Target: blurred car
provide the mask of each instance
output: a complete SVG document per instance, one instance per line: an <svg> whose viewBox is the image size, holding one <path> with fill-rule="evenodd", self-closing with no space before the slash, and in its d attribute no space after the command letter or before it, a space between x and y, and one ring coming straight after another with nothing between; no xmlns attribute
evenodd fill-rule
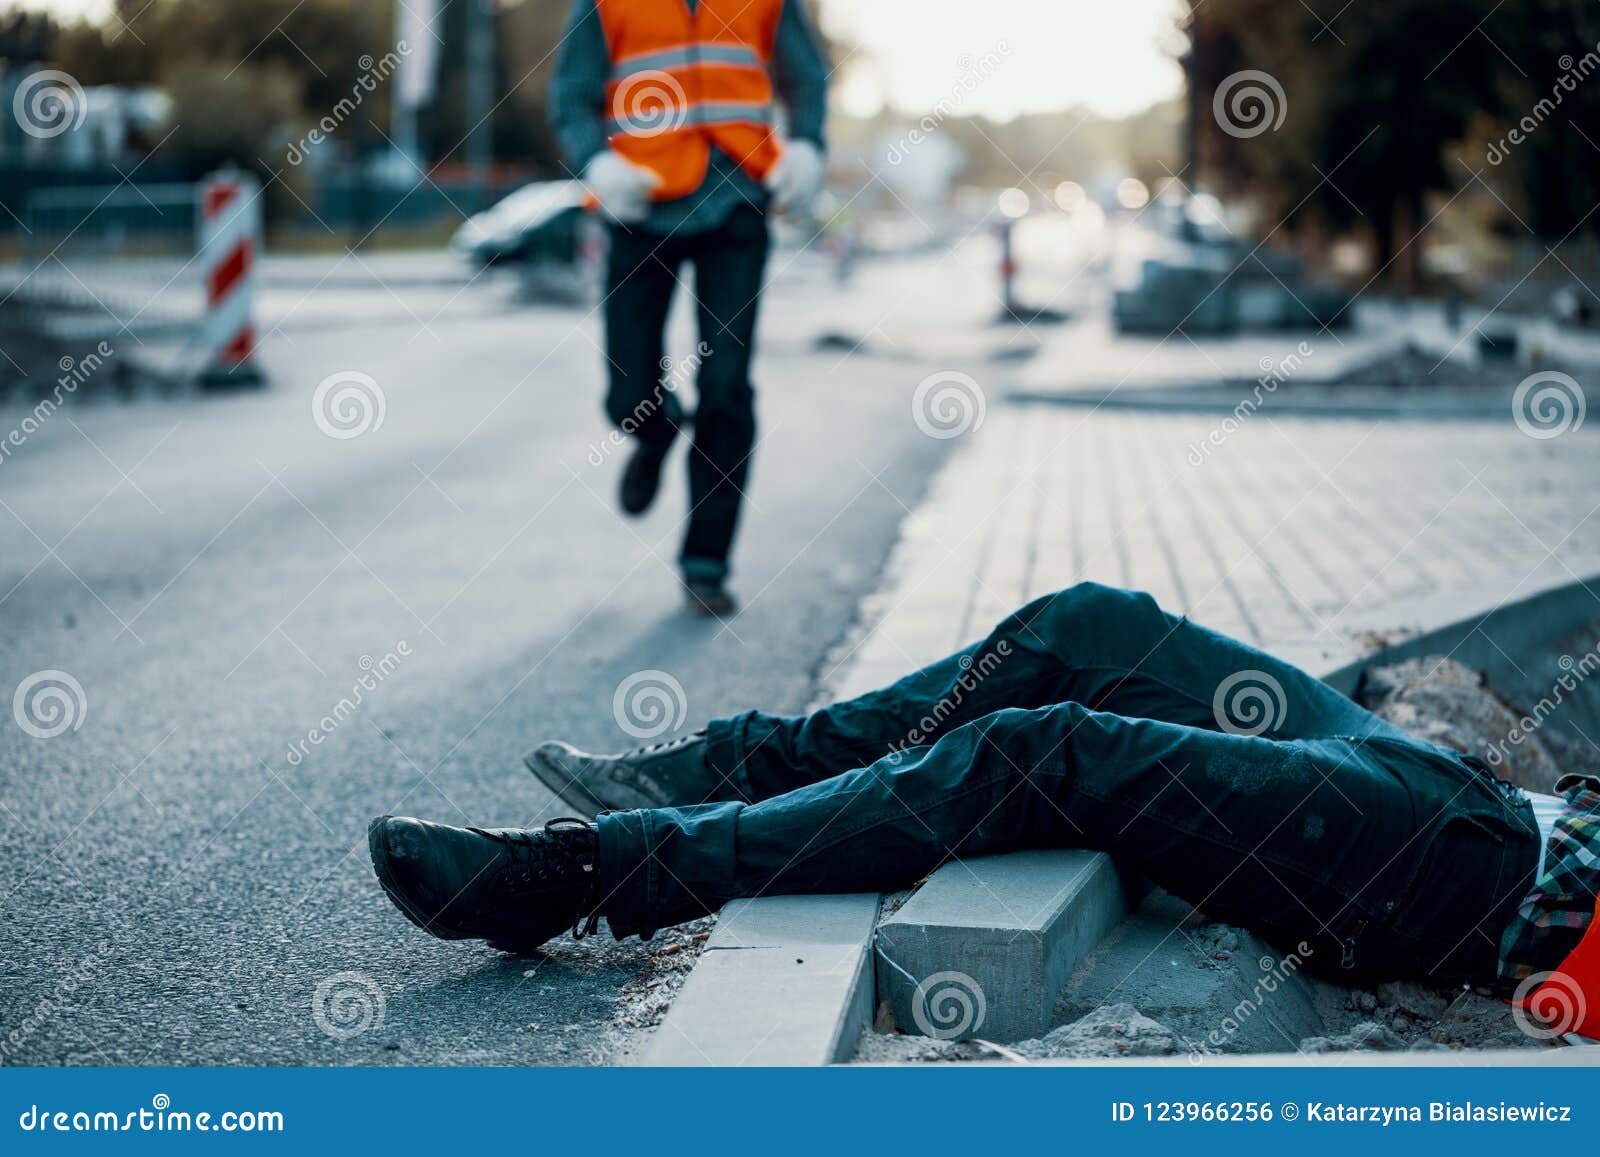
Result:
<svg viewBox="0 0 1600 1157"><path fill-rule="evenodd" d="M481 266L516 260L542 264L575 264L583 258L584 188L577 180L535 182L512 192L489 209L471 216L458 228L450 243L451 250Z"/></svg>
<svg viewBox="0 0 1600 1157"><path fill-rule="evenodd" d="M1338 288L1309 281L1302 261L1296 256L1250 244L1236 237L1227 227L1215 198L1198 195L1154 205L1141 216L1143 237L1124 268L1113 297L1113 320L1120 333L1165 334L1178 330L1191 334L1223 334L1246 330L1267 330L1312 327L1341 328L1349 323L1352 296Z"/></svg>
<svg viewBox="0 0 1600 1157"><path fill-rule="evenodd" d="M1563 325L1578 328L1593 328L1600 320L1600 311L1596 310L1594 294L1586 288L1580 292L1578 288L1566 287L1555 291L1550 300L1550 310L1556 321Z"/></svg>

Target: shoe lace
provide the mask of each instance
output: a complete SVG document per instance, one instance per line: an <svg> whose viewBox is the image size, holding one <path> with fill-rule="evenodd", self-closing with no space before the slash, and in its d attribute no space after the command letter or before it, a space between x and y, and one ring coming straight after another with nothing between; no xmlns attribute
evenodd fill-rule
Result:
<svg viewBox="0 0 1600 1157"><path fill-rule="evenodd" d="M576 942L596 933L600 917L598 892L599 880L593 842L581 842L575 839L562 839L558 837L555 842L569 862L585 875L588 882L574 922L571 934ZM559 817L546 822L543 830L552 835L562 832L594 832L593 824L571 817ZM585 909L589 909L587 916L583 915Z"/></svg>
<svg viewBox="0 0 1600 1157"><path fill-rule="evenodd" d="M655 743L635 750L632 754L636 756L651 755L684 746L702 739L705 735L705 731L697 731L689 734L659 741Z"/></svg>
<svg viewBox="0 0 1600 1157"><path fill-rule="evenodd" d="M547 821L539 831L519 829L467 829L502 844L514 862L526 864L539 857L560 859L560 868L573 870L587 881L572 931L574 940L581 940L597 931L600 914L598 910L598 878L592 844L570 837L593 829L590 823L574 817L560 817ZM541 834L552 838L543 841L538 838Z"/></svg>

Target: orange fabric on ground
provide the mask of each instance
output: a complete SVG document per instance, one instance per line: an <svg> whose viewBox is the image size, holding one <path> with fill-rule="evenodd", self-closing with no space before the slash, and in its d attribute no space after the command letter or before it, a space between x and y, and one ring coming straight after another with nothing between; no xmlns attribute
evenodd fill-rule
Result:
<svg viewBox="0 0 1600 1157"><path fill-rule="evenodd" d="M1522 1002L1522 1006L1539 1019L1564 1032L1572 1032L1593 1040L1600 1040L1600 898L1597 898L1595 917L1578 945L1552 974Z"/></svg>

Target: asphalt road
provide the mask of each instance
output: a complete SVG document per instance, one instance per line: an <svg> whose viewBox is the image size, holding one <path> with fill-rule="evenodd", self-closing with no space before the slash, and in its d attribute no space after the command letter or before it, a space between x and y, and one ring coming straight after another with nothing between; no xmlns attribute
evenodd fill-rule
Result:
<svg viewBox="0 0 1600 1157"><path fill-rule="evenodd" d="M88 388L0 460L0 687L8 709L19 686L37 711L0 710L0 853L6 891L0 952L0 1059L22 1064L585 1063L611 1058L620 1042L607 1032L617 986L640 969L644 948L599 937L526 960L424 938L388 906L367 867L365 822L382 811L479 824L535 822L560 809L521 767L520 754L548 736L611 749L632 743L613 717L613 692L636 671L666 671L684 688L683 726L748 705L800 709L945 447L911 421L911 394L933 365L902 335L888 356L810 351L810 334L829 317L853 317L875 327L871 349L892 332L881 284L840 295L817 273L781 279L768 301L768 352L760 366L762 436L736 568L745 610L726 626L682 615L672 562L686 500L680 451L656 511L634 523L613 513L618 462L599 414L598 327L578 310L511 308L503 287L315 283L268 322L266 391L113 401ZM315 386L341 370L366 374L383 391L383 423L356 438L328 437L312 416ZM70 674L65 732L51 710L39 672ZM364 674L372 687L348 716L321 724ZM14 401L0 412L8 431L26 414ZM960 290L938 300L970 320Z"/></svg>

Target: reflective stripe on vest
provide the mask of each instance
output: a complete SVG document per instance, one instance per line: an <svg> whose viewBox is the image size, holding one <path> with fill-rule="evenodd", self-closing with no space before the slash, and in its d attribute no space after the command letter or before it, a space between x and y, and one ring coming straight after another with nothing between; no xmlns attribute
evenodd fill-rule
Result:
<svg viewBox="0 0 1600 1157"><path fill-rule="evenodd" d="M774 115L771 105L763 102L714 102L673 109L656 109L626 120L612 119L607 121L607 132L611 135L649 136L684 128L739 124L770 125Z"/></svg>
<svg viewBox="0 0 1600 1157"><path fill-rule="evenodd" d="M680 47L639 54L615 62L610 77L612 81L622 81L633 73L665 70L684 67L699 63L749 67L765 69L765 63L754 49L745 45L716 42L703 42Z"/></svg>
<svg viewBox="0 0 1600 1157"><path fill-rule="evenodd" d="M607 43L609 60L604 113L609 146L631 163L648 169L660 179L651 192L652 202L668 201L691 194L705 179L713 148L732 159L752 181L762 182L770 172L782 150L774 130L773 86L769 66L784 5L795 0L698 0L691 8L686 0L594 0Z"/></svg>

